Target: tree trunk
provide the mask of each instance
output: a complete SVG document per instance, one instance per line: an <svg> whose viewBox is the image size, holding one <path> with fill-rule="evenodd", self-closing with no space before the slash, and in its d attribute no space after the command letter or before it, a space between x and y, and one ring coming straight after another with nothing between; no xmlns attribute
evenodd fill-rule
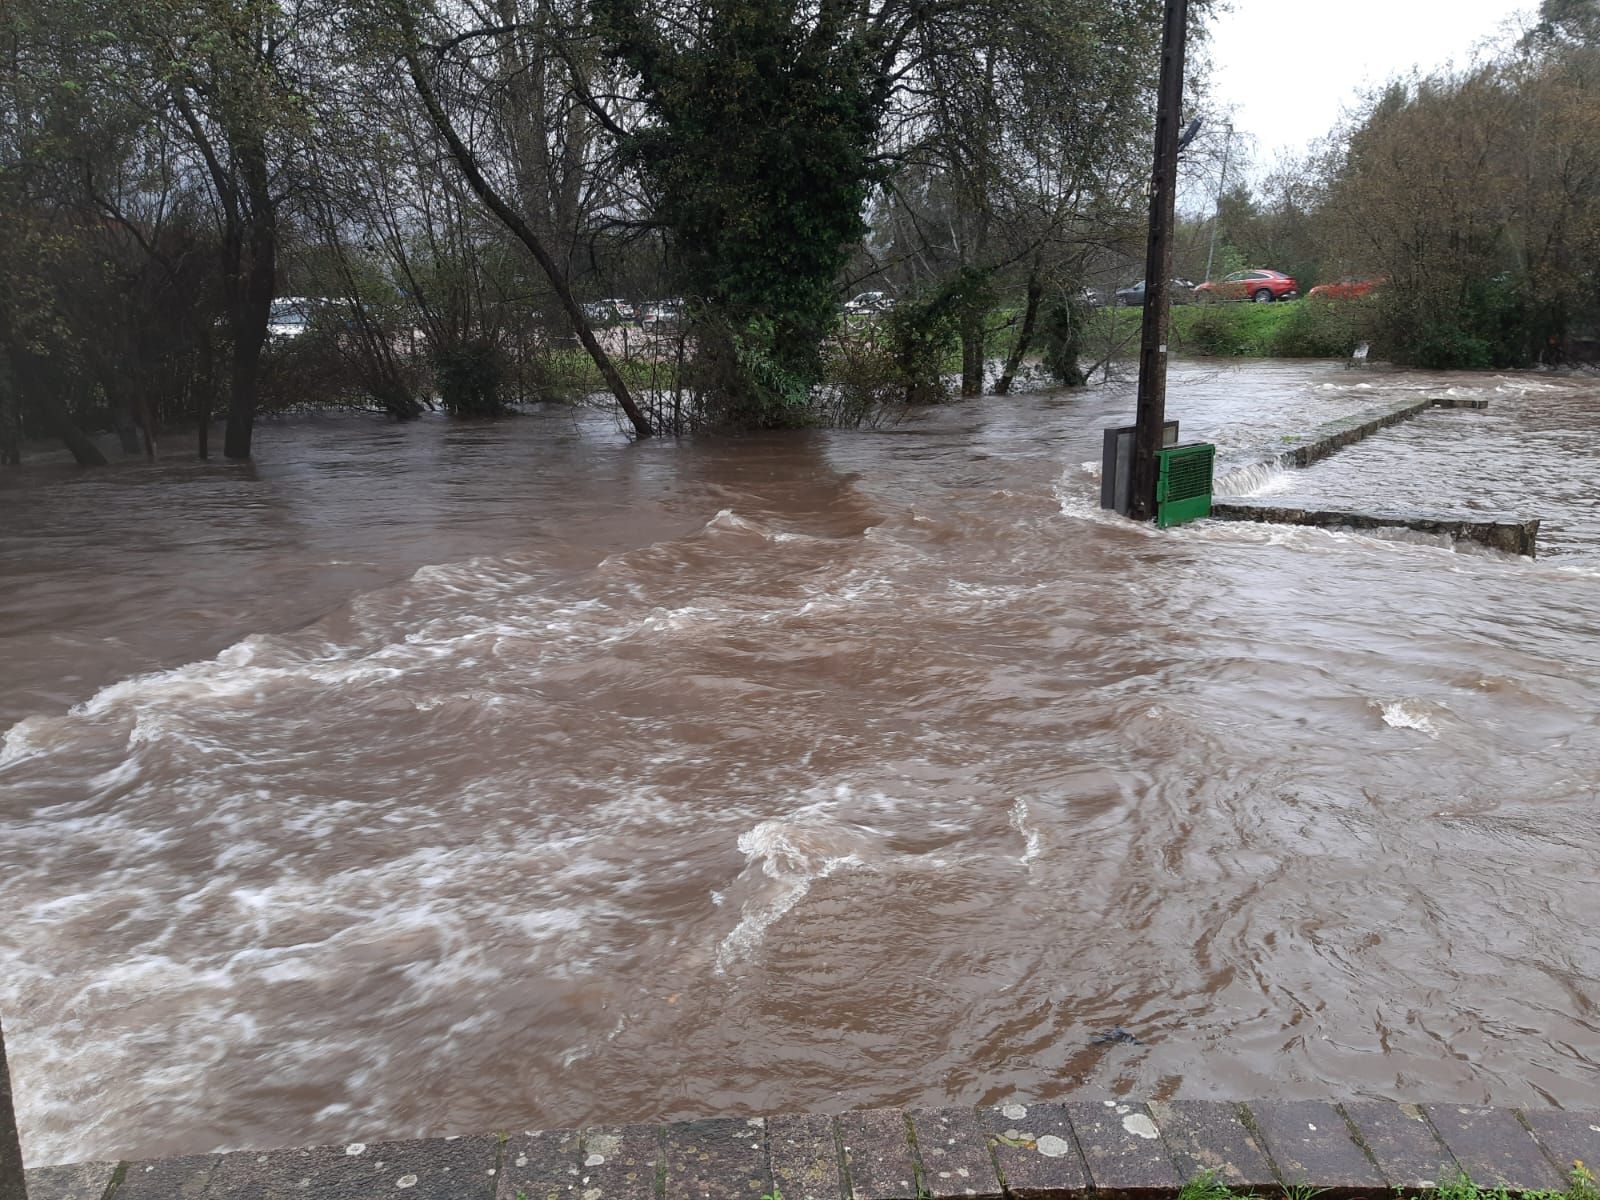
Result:
<svg viewBox="0 0 1600 1200"><path fill-rule="evenodd" d="M1026 303L1022 325L1015 345L1005 364L1002 374L996 386L996 395L1008 395L1013 382L1031 346L1036 326L1038 313L1043 294L1043 282L1037 263L1029 276Z"/></svg>
<svg viewBox="0 0 1600 1200"><path fill-rule="evenodd" d="M145 457L153 461L157 456L156 429L156 413L159 407L147 392L140 396L136 417Z"/></svg>
<svg viewBox="0 0 1600 1200"><path fill-rule="evenodd" d="M115 398L112 407L113 424L118 437L123 454L130 457L138 455L141 451L139 432L131 400L125 395L120 395Z"/></svg>
<svg viewBox="0 0 1600 1200"><path fill-rule="evenodd" d="M213 405L212 394L215 381L213 344L209 330L202 330L199 345L201 377L195 393L195 401L197 425L197 457L203 461L209 458L209 436Z"/></svg>
<svg viewBox="0 0 1600 1200"><path fill-rule="evenodd" d="M21 428L13 381L5 377L5 365L0 363L0 466L21 466Z"/></svg>
<svg viewBox="0 0 1600 1200"><path fill-rule="evenodd" d="M230 394L224 434L224 456L229 459L244 460L250 458L257 397L261 348L264 337L239 328L240 322L235 322L235 339L230 371Z"/></svg>
<svg viewBox="0 0 1600 1200"><path fill-rule="evenodd" d="M104 454L92 440L78 428L65 411L57 411L54 417L55 433L72 454L76 463L81 466L108 466L108 461Z"/></svg>
<svg viewBox="0 0 1600 1200"><path fill-rule="evenodd" d="M961 396L966 397L976 397L983 393L986 333L983 314L978 312L968 312L963 314L961 323L962 369Z"/></svg>
<svg viewBox="0 0 1600 1200"><path fill-rule="evenodd" d="M97 445L75 425L64 401L53 395L48 370L38 356L29 351L12 349L13 376L20 391L32 394L36 399L33 411L45 411L52 431L73 455L75 461L81 466L106 466L109 462Z"/></svg>
<svg viewBox="0 0 1600 1200"><path fill-rule="evenodd" d="M277 216L271 201L265 145L258 142L245 142L240 155L248 204L246 230L249 238L240 255L239 269L235 275L230 317L233 346L229 407L224 437L224 456L239 461L250 457L258 394L260 363L276 284Z"/></svg>

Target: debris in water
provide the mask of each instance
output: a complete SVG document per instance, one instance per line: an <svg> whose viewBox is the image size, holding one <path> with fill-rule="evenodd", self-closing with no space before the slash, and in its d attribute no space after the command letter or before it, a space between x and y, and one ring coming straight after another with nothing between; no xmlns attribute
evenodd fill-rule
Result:
<svg viewBox="0 0 1600 1200"><path fill-rule="evenodd" d="M1122 1044L1143 1045L1138 1038L1118 1025L1109 1031L1097 1034L1091 1040L1091 1044Z"/></svg>

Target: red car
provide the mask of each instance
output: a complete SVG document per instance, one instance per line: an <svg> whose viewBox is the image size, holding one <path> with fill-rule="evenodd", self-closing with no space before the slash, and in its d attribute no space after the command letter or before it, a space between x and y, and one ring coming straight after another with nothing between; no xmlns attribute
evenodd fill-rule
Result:
<svg viewBox="0 0 1600 1200"><path fill-rule="evenodd" d="M1208 281L1195 289L1196 299L1202 302L1247 300L1257 303L1264 303L1295 298L1298 294L1296 280L1280 272L1262 269L1235 272L1218 281Z"/></svg>
<svg viewBox="0 0 1600 1200"><path fill-rule="evenodd" d="M1309 290L1307 297L1333 300L1340 300L1360 298L1368 294L1382 283L1384 279L1361 279L1347 278L1334 283L1318 285Z"/></svg>

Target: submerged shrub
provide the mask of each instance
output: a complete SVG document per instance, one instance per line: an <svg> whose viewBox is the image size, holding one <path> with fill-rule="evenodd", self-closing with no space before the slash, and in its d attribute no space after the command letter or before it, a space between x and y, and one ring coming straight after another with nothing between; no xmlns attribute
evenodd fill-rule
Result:
<svg viewBox="0 0 1600 1200"><path fill-rule="evenodd" d="M1080 365L1091 311L1087 305L1069 296L1051 305L1044 315L1040 331L1043 365L1053 380L1066 387L1081 387L1088 381Z"/></svg>
<svg viewBox="0 0 1600 1200"><path fill-rule="evenodd" d="M442 349L435 354L435 381L442 405L451 414L463 416L494 416L506 410L502 394L504 367L499 351L491 342L479 339Z"/></svg>
<svg viewBox="0 0 1600 1200"><path fill-rule="evenodd" d="M941 290L928 297L908 300L901 303L890 313L889 328L894 360L906 403L916 405L936 404L948 399L948 391L944 378L945 365L959 343L958 298L951 290Z"/></svg>

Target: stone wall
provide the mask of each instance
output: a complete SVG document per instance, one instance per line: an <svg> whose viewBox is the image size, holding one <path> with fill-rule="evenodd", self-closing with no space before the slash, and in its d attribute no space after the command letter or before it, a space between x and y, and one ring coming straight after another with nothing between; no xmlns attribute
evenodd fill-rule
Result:
<svg viewBox="0 0 1600 1200"><path fill-rule="evenodd" d="M1521 1191L1562 1190L1577 1162L1600 1163L1600 1113L1500 1109L1438 1104L1101 1100L1056 1102L731 1119L195 1156L169 1160L40 1168L28 1172L29 1200L616 1200L1077 1200L1162 1200L1205 1171L1238 1190L1278 1196L1290 1189L1315 1189L1327 1200L1421 1192L1464 1176L1484 1187Z"/></svg>

